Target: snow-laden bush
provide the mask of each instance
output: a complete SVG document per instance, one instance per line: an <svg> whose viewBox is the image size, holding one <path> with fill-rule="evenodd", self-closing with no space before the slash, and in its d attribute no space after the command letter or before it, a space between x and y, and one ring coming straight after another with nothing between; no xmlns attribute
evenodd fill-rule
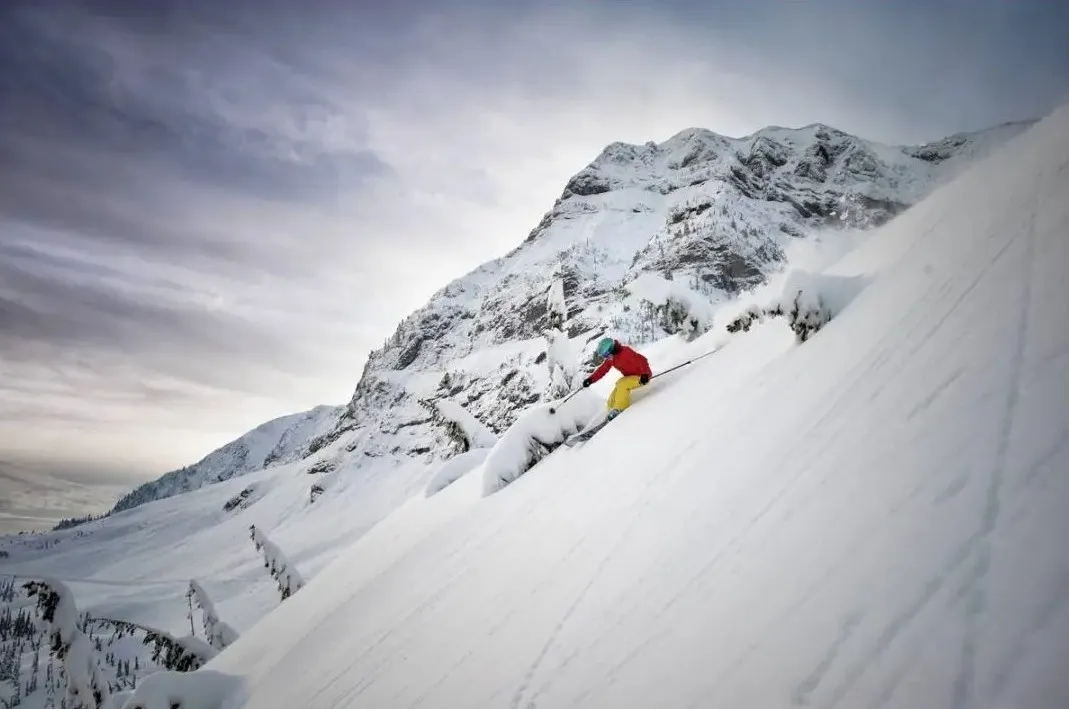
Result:
<svg viewBox="0 0 1069 709"><path fill-rule="evenodd" d="M447 438L446 444L452 453L461 453L475 449L492 447L497 441L497 435L456 402L448 399L426 400L421 398L420 403L431 411L431 420L443 429Z"/></svg>
<svg viewBox="0 0 1069 709"><path fill-rule="evenodd" d="M467 444L466 450L491 447L497 443L497 435L456 402L448 399L439 399L433 403L439 416L457 427Z"/></svg>
<svg viewBox="0 0 1069 709"><path fill-rule="evenodd" d="M436 494L470 472L485 461L491 449L487 448L477 448L457 455L442 464L433 475L427 485L425 492L425 497L430 497Z"/></svg>
<svg viewBox="0 0 1069 709"><path fill-rule="evenodd" d="M164 631L138 623L116 619L85 616L85 628L111 628L121 636L135 636L142 633L142 644L152 647L151 656L152 661L167 669L180 672L191 672L203 666L217 655L218 651L207 643L191 636L176 637Z"/></svg>
<svg viewBox="0 0 1069 709"><path fill-rule="evenodd" d="M731 333L748 331L754 322L763 322L766 318L785 317L799 342L804 342L844 309L867 284L868 279L862 276L848 277L813 273L796 269L786 275L780 295L761 304L753 303L735 315L725 327Z"/></svg>
<svg viewBox="0 0 1069 709"><path fill-rule="evenodd" d="M195 579L190 579L187 596L202 612L203 629L209 645L220 651L237 640L238 634L230 625L220 619L212 601L205 590Z"/></svg>
<svg viewBox="0 0 1069 709"><path fill-rule="evenodd" d="M62 662L67 681L67 690L64 702L67 709L110 709L110 687L103 675L93 654L93 647L89 638L79 627L79 614L73 594L62 582L50 579L27 582L24 586L30 596L35 596L43 619L50 624L50 651Z"/></svg>
<svg viewBox="0 0 1069 709"><path fill-rule="evenodd" d="M250 525L250 535L258 551L262 551L264 555L264 565L277 581L280 594L283 602L304 585L304 579L282 552L277 545L270 541L262 531L254 525Z"/></svg>
<svg viewBox="0 0 1069 709"><path fill-rule="evenodd" d="M654 323L669 335L683 334L687 339L691 339L709 330L713 325L716 309L707 297L688 288L684 283L674 280L668 280L655 273L644 273L623 287L629 294L626 303L630 306L636 306L648 312Z"/></svg>
<svg viewBox="0 0 1069 709"><path fill-rule="evenodd" d="M240 688L240 682L235 678L213 670L201 669L194 672L183 673L170 671L160 671L147 676L127 700L120 705L120 709L221 709L230 694Z"/></svg>
<svg viewBox="0 0 1069 709"><path fill-rule="evenodd" d="M256 492L256 486L251 485L246 487L237 494L229 499L223 506L223 511L230 512L236 508L247 509L255 500L252 495Z"/></svg>
<svg viewBox="0 0 1069 709"><path fill-rule="evenodd" d="M604 410L604 400L584 389L563 405L556 406L556 414L551 414L549 406L539 406L524 413L516 421L501 437L497 444L490 452L483 465L483 495L490 495L516 480L547 455L562 444L567 437L579 431Z"/></svg>

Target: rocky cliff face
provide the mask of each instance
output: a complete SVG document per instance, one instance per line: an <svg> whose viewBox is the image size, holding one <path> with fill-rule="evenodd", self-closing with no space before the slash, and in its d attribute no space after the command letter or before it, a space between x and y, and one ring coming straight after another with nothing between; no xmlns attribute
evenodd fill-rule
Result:
<svg viewBox="0 0 1069 709"><path fill-rule="evenodd" d="M674 333L697 334L706 326L717 304L763 282L783 262L785 246L818 230L876 227L910 207L946 178L1032 124L1025 121L919 146L884 146L820 124L797 129L771 127L742 138L729 138L701 129L684 130L663 143L612 144L569 181L551 209L516 249L445 286L424 306L403 320L386 343L370 356L349 405L290 436L286 455L307 458L309 469L335 471L376 461L392 464L449 457L469 445L456 422L444 418L433 402L449 399L494 433L505 430L523 408L545 397L550 381L546 334L552 319L547 293L555 281L563 285L566 313L562 324L569 357L580 367L589 366L591 342L607 333L639 344ZM189 488L182 480L230 476L268 462L230 454L206 476L173 472L174 481L152 493Z"/></svg>

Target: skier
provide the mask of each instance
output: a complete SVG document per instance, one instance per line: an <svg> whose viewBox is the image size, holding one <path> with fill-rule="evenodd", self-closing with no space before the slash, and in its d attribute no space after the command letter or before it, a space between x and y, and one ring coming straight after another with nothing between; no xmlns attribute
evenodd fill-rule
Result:
<svg viewBox="0 0 1069 709"><path fill-rule="evenodd" d="M582 383L582 387L588 387L602 378L610 368L615 368L623 375L617 382L607 401L609 412L607 420L611 420L630 405L630 392L637 387L647 384L653 374L648 361L645 357L630 347L623 345L615 339L606 337L599 341L596 352L605 360Z"/></svg>

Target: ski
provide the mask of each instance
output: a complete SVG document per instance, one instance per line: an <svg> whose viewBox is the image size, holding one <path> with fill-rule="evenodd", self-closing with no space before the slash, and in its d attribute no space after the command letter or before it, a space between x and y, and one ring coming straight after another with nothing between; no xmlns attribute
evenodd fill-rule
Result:
<svg viewBox="0 0 1069 709"><path fill-rule="evenodd" d="M572 447L588 440L619 416L609 418L591 427L572 435L565 440L565 445Z"/></svg>

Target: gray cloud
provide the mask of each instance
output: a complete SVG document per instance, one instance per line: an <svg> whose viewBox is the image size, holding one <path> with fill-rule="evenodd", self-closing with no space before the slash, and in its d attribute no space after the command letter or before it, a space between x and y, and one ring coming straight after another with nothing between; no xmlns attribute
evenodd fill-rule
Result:
<svg viewBox="0 0 1069 709"><path fill-rule="evenodd" d="M837 0L782 2L588 2L560 5L501 0L297 3L278 0L139 2L131 0L10 1L0 4L0 423L0 450L56 480L102 481L96 469L147 476L193 460L267 418L349 395L369 348L378 346L400 318L445 282L520 242L572 175L612 140L659 140L692 125L739 136L769 123L793 126L820 120L886 142L916 142L1051 110L1069 87L1068 10L1056 3L998 1L865 3Z"/></svg>
<svg viewBox="0 0 1069 709"><path fill-rule="evenodd" d="M0 160L0 216L3 238L0 247L0 352L7 370L80 352L78 368L100 374L99 362L124 362L124 372L94 380L104 390L142 391L149 401L161 391L142 382L154 370L219 390L260 392L309 355L310 339L324 330L308 320L282 328L270 311L283 297L269 292L280 279L292 289L310 288L326 252L345 252L354 245L339 245L338 202L389 174L389 168L361 143L358 117L342 116L316 97L298 70L261 53L254 41L241 41L239 17L208 13L209 3L185 5L170 18L137 13L123 3L6 5L0 31ZM13 375L8 386L30 392L34 380ZM7 418L27 415L22 407L7 411ZM328 123L342 128L328 136Z"/></svg>
<svg viewBox="0 0 1069 709"><path fill-rule="evenodd" d="M15 141L30 135L86 145L108 156L156 160L180 177L276 198L306 199L380 175L388 169L370 150L353 143L324 145L318 130L334 117L331 104L317 96L297 66L281 64L255 50L259 38L222 34L221 27L192 22L172 22L174 35L153 36L136 16L119 21L70 6L61 14L53 2L46 6L14 6L5 18L0 45L0 86L8 108L0 124Z"/></svg>
<svg viewBox="0 0 1069 709"><path fill-rule="evenodd" d="M0 281L13 296L0 295L0 327L9 336L4 343L17 346L21 342L47 342L59 347L132 347L140 351L168 350L189 342L197 342L218 350L235 350L238 356L247 357L279 344L282 338L276 333L264 331L235 313L207 307L196 302L190 288L174 281L155 279L150 283L142 283L142 297L133 298L118 285L124 280L137 283L137 277L115 267L36 249L23 244L0 244Z"/></svg>
<svg viewBox="0 0 1069 709"><path fill-rule="evenodd" d="M23 529L48 530L62 518L82 515L87 510L102 510L111 506L136 479L111 470L90 465L73 468L8 459L0 459L0 534L13 533Z"/></svg>
<svg viewBox="0 0 1069 709"><path fill-rule="evenodd" d="M716 57L734 70L743 71L756 61L804 80L806 88L816 93L829 86L858 106L869 104L869 114L859 110L857 123L835 106L821 119L890 143L935 139L953 131L981 129L1003 121L1044 116L1069 97L1069 5L1041 0L956 2L949 0L905 0L893 3L861 3L850 0L809 0L805 2L667 0L663 2L629 3L613 14L623 26L641 20L655 27L669 26L685 53ZM718 55L715 47L731 45L738 51ZM888 113L894 120L872 120ZM593 6L605 11L607 4L594 2ZM787 114L798 106L781 106ZM820 104L810 107L820 113Z"/></svg>

